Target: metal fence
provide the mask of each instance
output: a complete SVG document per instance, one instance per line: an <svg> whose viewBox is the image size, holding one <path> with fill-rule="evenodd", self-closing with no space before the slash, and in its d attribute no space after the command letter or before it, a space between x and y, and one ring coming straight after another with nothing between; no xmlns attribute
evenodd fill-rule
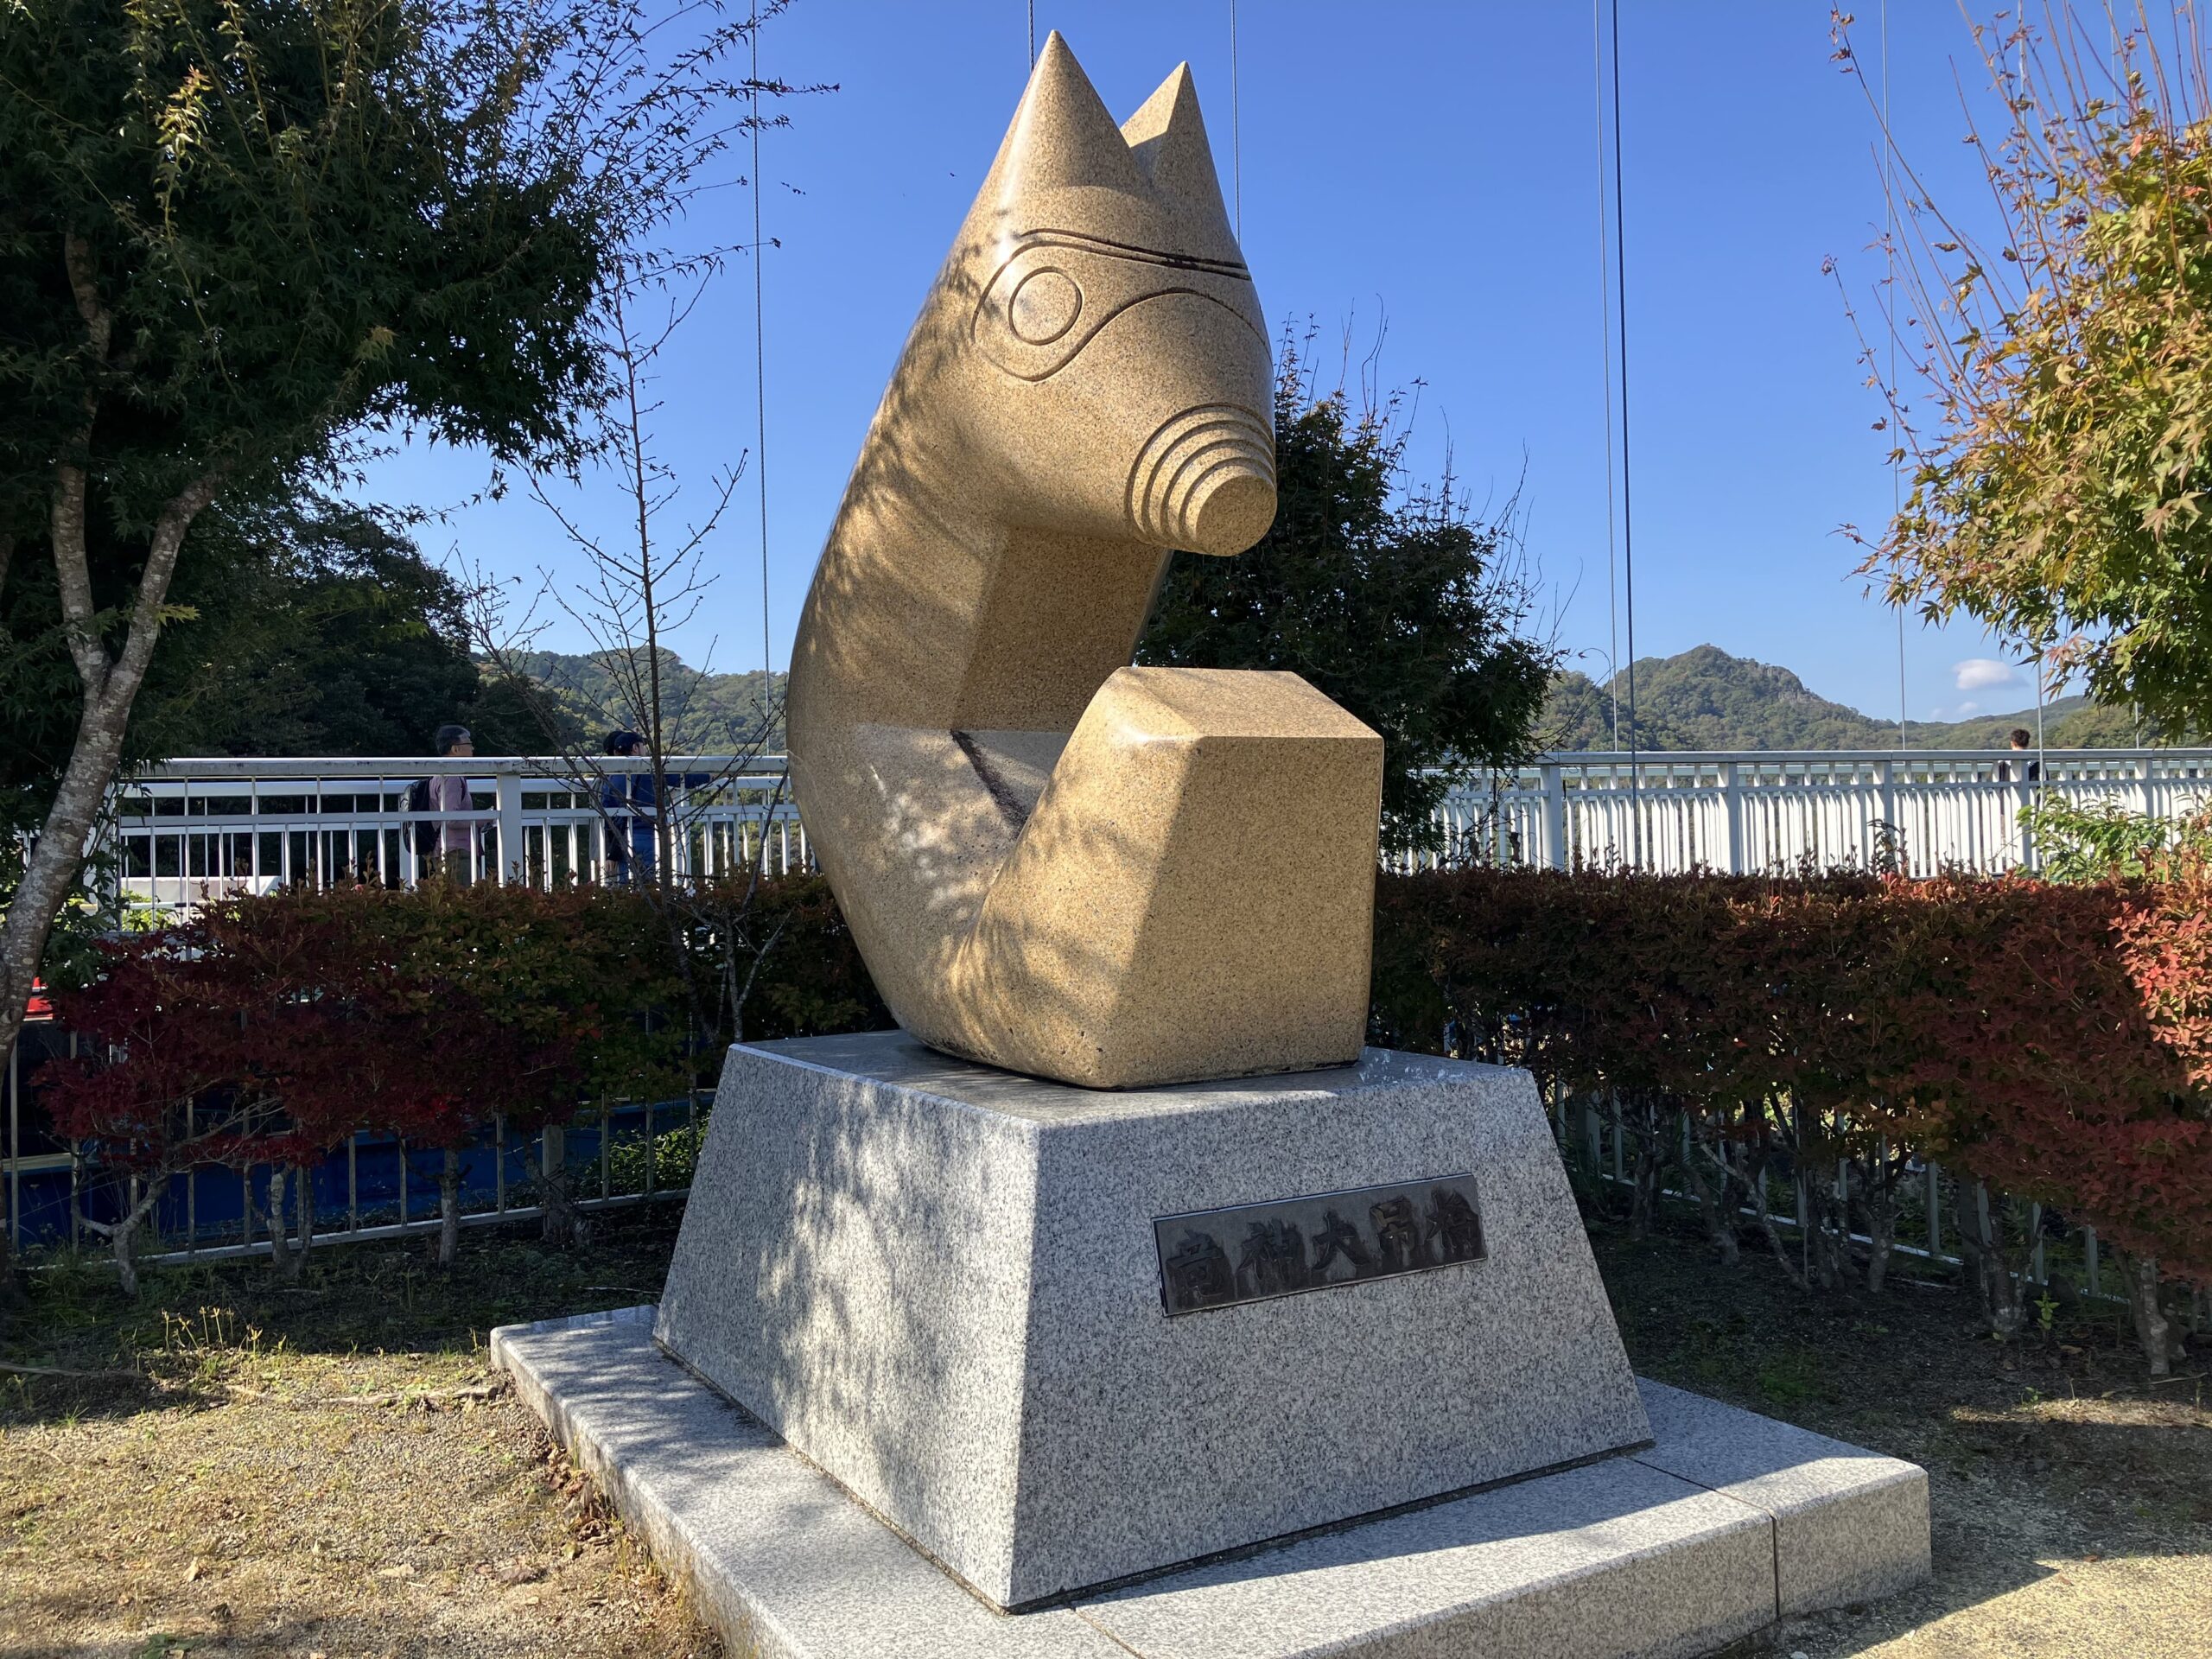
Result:
<svg viewBox="0 0 2212 1659"><path fill-rule="evenodd" d="M2126 1303L2124 1291L2107 1282L2106 1251L2095 1230L2032 1201L2020 1200L1951 1174L1934 1161L1916 1160L1892 1195L1894 1232L1887 1244L1893 1270L1916 1268L1921 1274L1965 1274L1964 1255L1947 1247L1962 1230L1955 1208L1964 1202L2014 1212L2012 1226L2025 1236L2026 1247L2015 1277L2039 1294L2024 1298L2032 1305L2057 1292L2111 1305L2116 1314ZM1553 1090L1548 1102L1554 1137L1568 1163L1597 1186L1625 1191L1632 1185L1633 1138L1595 1099ZM1848 1166L1812 1176L1801 1168L1768 1183L1766 1219L1802 1245L1814 1224L1806 1184L1809 1178L1833 1182L1837 1198L1846 1195ZM2212 1291L2187 1291L2181 1318L2193 1333L2212 1331ZM1659 1196L1679 1213L1694 1211L1699 1201L1691 1194L1667 1186ZM1871 1252L1876 1241L1854 1230L1847 1243ZM1738 1223L1758 1217L1758 1209L1745 1205Z"/></svg>
<svg viewBox="0 0 2212 1659"><path fill-rule="evenodd" d="M686 1196L712 1095L702 1090L680 1100L594 1103L557 1129L517 1136L499 1120L461 1151L461 1224L472 1226L541 1217L549 1177L561 1170L571 1206L583 1212ZM308 1172L309 1209L317 1245L435 1232L442 1225L438 1185L443 1147L411 1147L393 1135L362 1131ZM206 1165L174 1176L143 1227L136 1255L141 1262L185 1262L268 1253L270 1166ZM10 1170L9 1224L14 1249L80 1248L136 1194L126 1181L91 1166L73 1150Z"/></svg>
<svg viewBox="0 0 2212 1659"><path fill-rule="evenodd" d="M601 880L631 855L626 841L645 820L626 800L605 800L601 779L580 775L564 762L523 758L362 760L304 758L185 760L150 767L116 788L102 836L114 879L125 899L169 914L227 894L359 880L408 887L444 866L444 847L457 842L467 879L553 885ZM710 878L742 868L766 851L767 868L781 874L808 863L804 836L789 798L783 757L678 756L667 761L671 871L678 879ZM447 811L409 810L410 790L425 779L457 776L467 779L470 806ZM608 778L645 772L646 763L609 757L601 763Z"/></svg>
<svg viewBox="0 0 2212 1659"><path fill-rule="evenodd" d="M2212 804L2212 748L2044 752L1916 752L1560 753L1455 786L1438 810L1441 850L1401 861L1407 867L1470 861L1537 866L1754 871L1892 861L1917 876L1955 867L1992 872L2037 867L2037 849L2019 815L2037 793L2170 818ZM440 868L448 825L461 826L469 878L550 886L607 879L620 857L626 807L608 807L601 781L560 760L480 757L467 760L224 759L178 760L147 769L118 787L104 835L121 894L159 914L179 914L221 894L363 880L405 887ZM781 757L685 756L669 762L671 867L679 879L711 878L761 857L779 873L808 867L810 856ZM44 1135L23 1103L23 1052L8 1056L6 1137L0 1155L11 1229L80 1231L86 1173L73 1150ZM352 1238L434 1228L403 1148L363 1135L316 1174L315 1205ZM189 1256L268 1247L252 1236L254 1172L199 1171L157 1218L163 1235ZM509 1147L503 1130L470 1154L470 1223L532 1214L545 1150L537 1140ZM656 1194L650 1150L640 1192L609 1185L629 1114L644 1113L645 1145L657 1144L652 1108L624 1107L575 1132L602 1172L585 1205L633 1202ZM470 806L445 812L410 810L410 791L421 779L458 775L468 779ZM2094 1237L2080 1247L2092 1294L2101 1277ZM1933 1221L1927 1251L1952 1264ZM608 759L606 773L641 771L643 764ZM2047 1251L2037 1233L2037 1281Z"/></svg>
<svg viewBox="0 0 2212 1659"><path fill-rule="evenodd" d="M2212 748L2086 751L1803 752L1551 754L1520 769L1480 773L1454 787L1437 810L1440 849L1398 861L1405 868L1459 861L1744 873L1894 861L1916 876L1954 867L1987 872L2038 868L2037 850L2020 812L2039 793L2085 806L2110 802L2133 812L2172 818L2212 804ZM605 879L631 809L601 805L598 782L556 760L480 757L467 760L184 760L149 768L117 789L106 831L122 894L164 914L227 893L359 880L410 887L438 865L437 846L459 825L470 879L553 884ZM810 850L789 792L784 757L683 756L670 761L672 869L680 880L728 873L761 854L779 873L808 866ZM408 810L410 787L422 779L465 776L472 804L450 813ZM640 770L643 763L607 760L610 772Z"/></svg>
<svg viewBox="0 0 2212 1659"><path fill-rule="evenodd" d="M2212 803L2212 749L2030 751L1665 753L1638 757L1606 753L1552 754L1521 769L1484 774L1454 790L1440 809L1443 849L1409 862L1478 861L1554 867L1618 867L1678 873L1699 868L1736 873L1892 862L1918 877L1957 867L1987 873L2038 868L2037 851L2020 813L2039 794L2086 807L2110 802L2132 813L2176 818Z"/></svg>

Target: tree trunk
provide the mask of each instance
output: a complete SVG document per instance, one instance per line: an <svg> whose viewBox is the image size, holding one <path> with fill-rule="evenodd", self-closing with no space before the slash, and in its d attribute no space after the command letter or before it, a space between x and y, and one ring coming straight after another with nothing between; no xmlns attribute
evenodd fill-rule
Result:
<svg viewBox="0 0 2212 1659"><path fill-rule="evenodd" d="M1896 1192L1886 1154L1878 1152L1872 1169L1861 1169L1858 1186L1870 1242L1865 1277L1868 1291L1878 1294L1885 1291L1888 1269L1893 1255L1897 1220ZM1846 1221L1848 1224L1849 1207L1846 1205Z"/></svg>
<svg viewBox="0 0 2212 1659"><path fill-rule="evenodd" d="M10 1313L21 1305L22 1298L14 1253L14 1236L18 1225L18 1218L12 1205L7 1202L3 1175L0 1175L0 1211L5 1213L5 1225L0 1225L0 1313ZM0 1067L7 1064L8 1050L0 1049Z"/></svg>
<svg viewBox="0 0 2212 1659"><path fill-rule="evenodd" d="M315 1212L313 1184L310 1173L305 1166L296 1171L296 1203L297 1223L297 1257L299 1268L304 1269L315 1238ZM296 1283L300 1274L296 1272L294 1277Z"/></svg>
<svg viewBox="0 0 2212 1659"><path fill-rule="evenodd" d="M112 1256L117 1268L119 1286L126 1296L135 1300L140 1292L140 1281L135 1254L135 1243L139 1216L134 1210L117 1224L111 1236Z"/></svg>
<svg viewBox="0 0 2212 1659"><path fill-rule="evenodd" d="M560 1249L580 1247L588 1241L588 1228L571 1193L566 1156L564 1126L549 1125L541 1131L541 1179L543 1194L541 1240L546 1246Z"/></svg>
<svg viewBox="0 0 2212 1659"><path fill-rule="evenodd" d="M313 1239L313 1205L311 1176L305 1167L280 1166L272 1169L266 1217L271 1246L271 1266L276 1277L287 1285L299 1284ZM288 1223L285 1198L287 1185L290 1186L295 1219Z"/></svg>
<svg viewBox="0 0 2212 1659"><path fill-rule="evenodd" d="M2156 1258L2124 1254L2120 1262L2133 1325L2152 1377L2171 1376L2173 1345L2171 1326L2162 1304L2159 1273Z"/></svg>
<svg viewBox="0 0 2212 1659"><path fill-rule="evenodd" d="M271 1166L265 1206L262 1206L262 1218L265 1224L270 1247L270 1265L272 1273L281 1282L293 1283L291 1254L286 1219L285 1194L288 1171L283 1165ZM247 1203L251 1208L251 1171L247 1172Z"/></svg>
<svg viewBox="0 0 2212 1659"><path fill-rule="evenodd" d="M1871 1211L1869 1218L1870 1248L1866 1275L1867 1288L1872 1293L1879 1294L1885 1289L1887 1273L1893 1252L1895 1217L1893 1208L1885 1207Z"/></svg>
<svg viewBox="0 0 2212 1659"><path fill-rule="evenodd" d="M1819 1263L1818 1282L1823 1289L1834 1290L1847 1285L1853 1275L1847 1228L1847 1218L1840 1212L1834 1190L1824 1182L1815 1182L1810 1188L1815 1198L1811 1210L1814 1224L1813 1238Z"/></svg>
<svg viewBox="0 0 2212 1659"><path fill-rule="evenodd" d="M1631 1188L1630 1236L1639 1241L1650 1237L1657 1211L1664 1165L1648 1144L1639 1140Z"/></svg>
<svg viewBox="0 0 2212 1659"><path fill-rule="evenodd" d="M460 1230L461 1153L458 1148L448 1147L443 1154L439 1180L441 1227L437 1236L436 1263L442 1268L450 1268L455 1258Z"/></svg>
<svg viewBox="0 0 2212 1659"><path fill-rule="evenodd" d="M1750 1166L1739 1178L1751 1195L1755 1217L1775 1259L1792 1284L1802 1292L1808 1287L1798 1264L1791 1261L1790 1253L1773 1217L1770 1203L1768 1164L1770 1154L1770 1143L1762 1137L1755 1157L1749 1159Z"/></svg>
<svg viewBox="0 0 2212 1659"><path fill-rule="evenodd" d="M141 1282L136 1255L139 1229L158 1204L167 1188L170 1172L164 1170L149 1178L132 1177L127 1190L129 1197L122 1217L114 1224L105 1225L86 1220L85 1225L109 1238L120 1287L128 1296L137 1297Z"/></svg>
<svg viewBox="0 0 2212 1659"><path fill-rule="evenodd" d="M70 757L16 890L0 921L0 1056L8 1053L17 1039L51 928L73 887L118 766L129 715L151 658L174 571L188 529L216 495L219 476L206 475L166 505L154 528L122 652L111 661L101 639L86 551L87 479L84 467L66 463L55 468L50 534L67 637L82 688L82 709ZM95 340L105 354L105 323L95 328ZM98 305L79 289L79 307ZM80 276L73 253L72 281Z"/></svg>
<svg viewBox="0 0 2212 1659"><path fill-rule="evenodd" d="M1734 1181L1725 1160L1704 1147L1693 1134L1689 1154L1683 1162L1683 1174L1698 1205L1704 1232L1721 1264L1732 1267L1739 1261L1740 1250L1735 1227L1736 1213L1732 1202ZM1700 1166L1700 1154L1710 1162L1712 1180ZM1724 1122L1719 1132L1725 1137L1727 1127Z"/></svg>
<svg viewBox="0 0 2212 1659"><path fill-rule="evenodd" d="M2016 1339L2025 1327L2026 1315L2024 1284L2013 1269L2005 1243L2003 1221L1985 1185L1978 1181L1958 1184L1955 1208L1966 1268L1974 1284L1980 1304L1993 1334L2005 1342Z"/></svg>
<svg viewBox="0 0 2212 1659"><path fill-rule="evenodd" d="M1634 1151L1633 1168L1630 1171L1630 1231L1632 1238L1643 1241L1651 1235L1659 1211L1665 1168L1669 1160L1666 1127L1674 1122L1673 1114L1662 1111L1654 1101L1640 1096L1618 1112L1617 1134L1624 1128L1631 1139Z"/></svg>

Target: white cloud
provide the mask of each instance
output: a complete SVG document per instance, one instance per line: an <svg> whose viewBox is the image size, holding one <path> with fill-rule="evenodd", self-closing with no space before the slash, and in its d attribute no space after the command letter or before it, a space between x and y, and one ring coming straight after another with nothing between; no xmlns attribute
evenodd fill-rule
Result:
<svg viewBox="0 0 2212 1659"><path fill-rule="evenodd" d="M2000 660L1984 658L1972 658L1957 662L1953 666L1955 686L1962 692L2022 683L2015 665Z"/></svg>

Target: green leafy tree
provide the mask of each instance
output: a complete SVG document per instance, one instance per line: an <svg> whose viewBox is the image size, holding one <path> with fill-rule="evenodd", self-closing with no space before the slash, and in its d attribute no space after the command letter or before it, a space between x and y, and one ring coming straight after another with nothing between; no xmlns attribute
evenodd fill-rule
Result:
<svg viewBox="0 0 2212 1659"><path fill-rule="evenodd" d="M1279 503L1273 527L1258 545L1235 559L1175 555L1138 650L1140 662L1184 666L1295 671L1385 739L1384 844L1392 849L1436 845L1432 811L1457 779L1482 766L1511 762L1527 754L1559 652L1525 632L1535 596L1521 563L1512 505L1486 522L1467 510L1449 473L1433 486L1408 486L1403 463L1408 429L1396 420L1397 401L1355 415L1342 391L1316 397L1295 342L1286 342L1274 397Z"/></svg>
<svg viewBox="0 0 2212 1659"><path fill-rule="evenodd" d="M2165 50L2135 8L2059 4L2036 23L2015 9L1974 29L1990 91L1991 122L1972 134L1996 211L1942 203L1909 159L1897 168L1896 277L1878 300L1908 356L1892 378L1882 351L1866 352L1871 378L1886 392L1895 463L1910 467L1910 493L1862 569L1885 577L1890 598L1939 621L1963 612L2045 658L2053 682L2078 671L2095 699L2178 730L2212 717L2212 101L2200 50ZM1837 14L1837 56L1856 73L1847 14Z"/></svg>
<svg viewBox="0 0 2212 1659"><path fill-rule="evenodd" d="M69 893L164 626L178 618L174 583L199 556L198 530L212 509L237 516L341 474L376 434L406 429L520 462L573 461L582 447L580 416L608 391L601 325L618 281L652 281L663 268L648 244L759 100L720 70L752 28L706 3L658 8L631 0L8 0L0 6L0 582L49 581L77 688L75 727L0 929L0 1052L13 1040L50 925Z"/></svg>
<svg viewBox="0 0 2212 1659"><path fill-rule="evenodd" d="M469 725L483 753L531 753L545 740L470 656L463 593L448 574L426 562L408 537L378 513L311 495L300 499L252 504L244 515L212 508L194 530L194 559L181 564L171 590L172 611L126 727L123 765L181 754L410 755L429 753L435 728L450 720ZM0 626L23 645L0 674L0 702L17 745L0 758L0 787L21 810L34 809L67 765L78 721L75 671L62 641L54 585L26 579L0 594Z"/></svg>

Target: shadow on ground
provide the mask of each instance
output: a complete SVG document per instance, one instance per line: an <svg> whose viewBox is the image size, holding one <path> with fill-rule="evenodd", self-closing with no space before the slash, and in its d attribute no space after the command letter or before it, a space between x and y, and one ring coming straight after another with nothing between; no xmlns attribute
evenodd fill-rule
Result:
<svg viewBox="0 0 2212 1659"><path fill-rule="evenodd" d="M1882 1604L1802 1618L1731 1650L1731 1659L2202 1659L2212 1627L2212 1436L2202 1346L2179 1377L2151 1386L2120 1309L2087 1305L2056 1311L2050 1330L2009 1345L1989 1339L1967 1294L1947 1284L1898 1283L1878 1297L1858 1292L1808 1296L1789 1285L1771 1261L1752 1252L1724 1268L1704 1244L1671 1236L1637 1242L1600 1224L1592 1241L1638 1372L1920 1464L1930 1473L1936 1574L1929 1586Z"/></svg>
<svg viewBox="0 0 2212 1659"><path fill-rule="evenodd" d="M257 1262L153 1272L135 1303L96 1268L41 1271L0 1338L0 1362L95 1376L0 1373L0 1656L35 1656L589 1654L671 1656L713 1652L706 1634L490 1370L481 1344L493 1325L652 1300L661 1284L678 1216L672 1206L599 1216L594 1243L577 1253L543 1249L532 1226L468 1232L449 1274L415 1241L326 1249L290 1290ZM2149 1388L2120 1313L2068 1309L2024 1344L1990 1342L1958 1289L1900 1283L1882 1295L1804 1296L1756 1253L1725 1268L1689 1239L1630 1240L1600 1224L1592 1239L1633 1360L1644 1374L1923 1465L1932 1478L1936 1576L1924 1589L1878 1605L1799 1618L1733 1651L1745 1659L2202 1659L2212 1619L2212 1435L2201 1345L2180 1378Z"/></svg>
<svg viewBox="0 0 2212 1659"><path fill-rule="evenodd" d="M256 1356L468 1352L496 1325L657 1300L682 1211L676 1201L596 1214L588 1246L568 1252L542 1246L537 1221L465 1230L451 1270L435 1267L429 1238L318 1246L296 1287L278 1284L264 1260L148 1269L137 1300L122 1295L111 1270L96 1260L44 1263L26 1274L23 1300L0 1316L0 1429L43 1421L137 1413L176 1401L201 1399Z"/></svg>

